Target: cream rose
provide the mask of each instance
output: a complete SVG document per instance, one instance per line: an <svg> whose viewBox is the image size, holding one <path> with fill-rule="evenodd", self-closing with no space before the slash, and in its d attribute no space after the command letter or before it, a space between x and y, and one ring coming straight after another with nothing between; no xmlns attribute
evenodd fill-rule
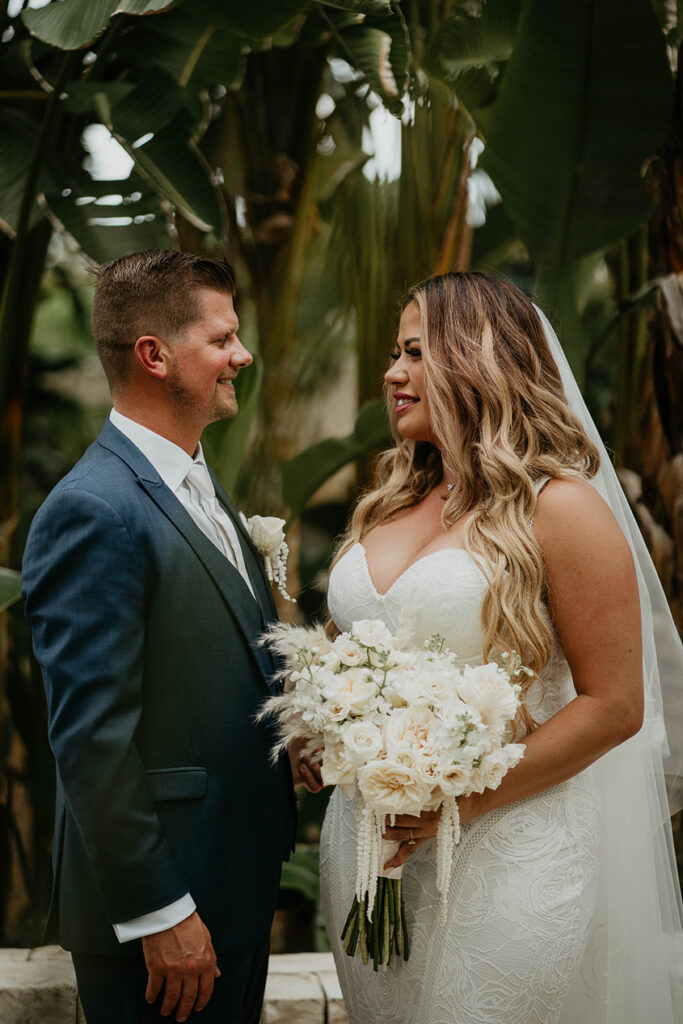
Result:
<svg viewBox="0 0 683 1024"><path fill-rule="evenodd" d="M382 647L388 650L393 649L394 643L393 636L381 620L360 620L352 623L351 634L356 641L365 647Z"/></svg>
<svg viewBox="0 0 683 1024"><path fill-rule="evenodd" d="M377 757L381 750L383 743L382 734L379 728L370 722L357 721L349 723L342 728L342 736L346 756L349 762L354 765L361 765Z"/></svg>
<svg viewBox="0 0 683 1024"><path fill-rule="evenodd" d="M464 670L458 688L461 698L478 710L484 723L489 727L494 737L500 738L508 722L515 717L519 703L517 695L504 674L494 662L485 665L473 667L467 666Z"/></svg>
<svg viewBox="0 0 683 1024"><path fill-rule="evenodd" d="M461 764L453 764L448 768L439 773L438 778L439 785L445 796L460 796L467 790L470 780L471 770L468 766Z"/></svg>
<svg viewBox="0 0 683 1024"><path fill-rule="evenodd" d="M354 715L363 715L372 709L376 701L378 690L377 684L371 673L366 669L349 669L348 671L337 676L337 696L348 705L350 713Z"/></svg>
<svg viewBox="0 0 683 1024"><path fill-rule="evenodd" d="M364 799L378 814L419 814L430 795L431 787L417 769L399 764L389 759L376 759L358 769L358 785Z"/></svg>
<svg viewBox="0 0 683 1024"><path fill-rule="evenodd" d="M331 722L341 722L349 716L350 710L348 703L342 697L335 694L330 696L324 703L323 708L327 720Z"/></svg>
<svg viewBox="0 0 683 1024"><path fill-rule="evenodd" d="M358 666L362 664L366 661L366 652L360 645L353 640L340 635L335 641L333 646L334 652L338 657L341 663L347 666L352 667Z"/></svg>
<svg viewBox="0 0 683 1024"><path fill-rule="evenodd" d="M385 743L388 751L396 750L406 747L412 748L416 753L430 755L435 752L437 744L437 736L436 731L437 721L433 713L429 708L422 706L412 706L393 710L385 725L384 732Z"/></svg>
<svg viewBox="0 0 683 1024"><path fill-rule="evenodd" d="M332 745L326 744L321 765L321 774L325 785L339 785L350 798L355 791L356 769L349 761L345 754L343 744Z"/></svg>
<svg viewBox="0 0 683 1024"><path fill-rule="evenodd" d="M467 791L467 795L472 792L482 792L484 788L497 789L508 770L516 765L524 754L524 745L511 743L501 748L497 748L483 757L477 769L472 772L470 784Z"/></svg>

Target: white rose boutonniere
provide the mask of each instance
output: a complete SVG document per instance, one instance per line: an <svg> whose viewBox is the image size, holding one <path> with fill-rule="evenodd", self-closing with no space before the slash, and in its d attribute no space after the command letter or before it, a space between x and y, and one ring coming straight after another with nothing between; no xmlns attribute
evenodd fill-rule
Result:
<svg viewBox="0 0 683 1024"><path fill-rule="evenodd" d="M284 532L285 520L277 517L266 517L255 515L249 518L240 513L240 517L253 543L264 558L265 569L268 580L276 585L282 596L287 600L295 603L286 590L286 565L289 551Z"/></svg>

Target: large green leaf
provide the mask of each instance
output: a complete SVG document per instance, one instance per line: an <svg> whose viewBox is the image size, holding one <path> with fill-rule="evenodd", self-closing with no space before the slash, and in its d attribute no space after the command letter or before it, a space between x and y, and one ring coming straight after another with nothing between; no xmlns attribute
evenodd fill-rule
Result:
<svg viewBox="0 0 683 1024"><path fill-rule="evenodd" d="M597 249L633 231L648 213L649 203L641 177L642 162L661 145L670 125L672 85L664 41L649 0L633 0L625 5L618 0L576 0L570 5L561 0L534 0L520 26L517 42L503 77L499 98L495 106L483 160L523 238L537 259L556 268L577 256Z"/></svg>
<svg viewBox="0 0 683 1024"><path fill-rule="evenodd" d="M96 264L103 264L131 252L145 249L172 248L174 244L168 229L168 214L157 195L144 195L140 189L144 187L133 178L131 183L117 181L92 183L98 187L83 189L86 194L46 195L46 201L53 220L73 238L83 252ZM113 206L109 200L120 195L121 203Z"/></svg>
<svg viewBox="0 0 683 1024"><path fill-rule="evenodd" d="M132 143L149 132L157 132L170 123L183 104L183 93L174 77L157 67L146 71L134 89L111 107L109 123L112 124L114 132L124 137Z"/></svg>
<svg viewBox="0 0 683 1024"><path fill-rule="evenodd" d="M374 15L388 15L392 13L390 0L318 0L321 6L331 7L357 14Z"/></svg>
<svg viewBox="0 0 683 1024"><path fill-rule="evenodd" d="M3 612L20 599L21 595L21 576L18 572L5 568L0 568L0 612Z"/></svg>
<svg viewBox="0 0 683 1024"><path fill-rule="evenodd" d="M23 196L26 183L26 177L37 141L37 126L30 118L10 109L1 109L0 114L0 227L11 235L16 231ZM44 163L39 172L37 192L57 187L57 181L48 164ZM35 202L29 220L30 228L45 216L44 210Z"/></svg>
<svg viewBox="0 0 683 1024"><path fill-rule="evenodd" d="M470 263L473 270L488 271L495 269L507 258L513 246L519 245L518 238L512 222L503 204L499 203L487 209L485 224L473 231L473 238Z"/></svg>
<svg viewBox="0 0 683 1024"><path fill-rule="evenodd" d="M244 0L214 0L214 6L217 14L232 27L234 31L243 36L253 39L262 39L271 36L279 29L286 25L302 13L309 5L308 0L249 0L245 4Z"/></svg>
<svg viewBox="0 0 683 1024"><path fill-rule="evenodd" d="M459 102L472 114L481 130L486 131L487 123L482 110L495 99L501 64L509 58L514 46L524 0L487 0L478 10L465 12L462 7L456 7L454 13L443 21L430 43L422 65L431 78L444 83L455 92Z"/></svg>
<svg viewBox="0 0 683 1024"><path fill-rule="evenodd" d="M118 103L134 90L135 86L133 82L121 82L82 81L69 83L64 92L64 105L70 111L76 113L85 113L93 109L97 97L104 96L110 107Z"/></svg>
<svg viewBox="0 0 683 1024"><path fill-rule="evenodd" d="M342 54L355 67L362 71L372 88L382 99L385 106L399 116L402 112L401 98L406 86L409 61L411 56L409 36L403 18L397 15L391 18L377 18L367 19L360 24L352 24L338 34Z"/></svg>
<svg viewBox="0 0 683 1024"><path fill-rule="evenodd" d="M428 70L454 87L459 75L467 69L507 60L514 47L523 0L488 0L477 14L465 13L461 7L457 7L452 15L443 22L432 39L425 61Z"/></svg>
<svg viewBox="0 0 683 1024"><path fill-rule="evenodd" d="M389 18L382 16L366 17L364 24L369 27L378 28L389 35L391 39L391 44L389 52L389 61L399 94L402 95L406 88L410 64L412 57L412 50L409 30L400 7L396 7L393 17Z"/></svg>
<svg viewBox="0 0 683 1024"><path fill-rule="evenodd" d="M315 492L341 468L351 462L367 456L390 442L391 434L384 401L376 400L365 405L360 411L352 433L345 437L329 438L310 447L291 459L282 466L283 496L290 510L290 519L299 515Z"/></svg>
<svg viewBox="0 0 683 1024"><path fill-rule="evenodd" d="M402 109L399 97L400 93L389 57L392 41L390 34L379 29L360 25L341 34L340 39L342 52L351 65L363 72L372 90L382 98L384 105L394 113L400 113Z"/></svg>
<svg viewBox="0 0 683 1024"><path fill-rule="evenodd" d="M43 8L29 8L23 12L22 17L31 34L45 42L64 50L78 49L89 45L106 27L113 15L123 13L139 15L150 14L170 8L180 0L54 0Z"/></svg>
<svg viewBox="0 0 683 1024"><path fill-rule="evenodd" d="M312 902L317 904L319 900L320 888L318 856L318 850L303 850L297 849L283 865L280 888L294 890L300 893Z"/></svg>
<svg viewBox="0 0 683 1024"><path fill-rule="evenodd" d="M135 148L127 147L142 173L150 179L161 194L180 210L188 220L202 230L213 230L217 235L222 232L224 220L223 211L217 188L212 181L210 168L194 143L187 138L187 121L182 111L180 116L156 134L151 140Z"/></svg>
<svg viewBox="0 0 683 1024"><path fill-rule="evenodd" d="M178 81L185 82L192 78L206 84L221 84L227 87L233 85L241 70L245 40L229 29L220 17L220 10L214 3L208 4L203 0L193 0L192 4L183 6L140 23L126 38L126 54L129 60L139 65L166 68Z"/></svg>

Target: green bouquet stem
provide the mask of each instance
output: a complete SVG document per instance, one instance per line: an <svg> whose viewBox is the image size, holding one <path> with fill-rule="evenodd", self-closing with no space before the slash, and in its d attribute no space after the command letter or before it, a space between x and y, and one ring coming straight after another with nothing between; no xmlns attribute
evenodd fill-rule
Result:
<svg viewBox="0 0 683 1024"><path fill-rule="evenodd" d="M368 894L361 902L355 897L341 935L344 951L350 956L355 956L358 949L365 965L372 960L375 971L390 964L395 953L407 961L409 957L409 943L401 879L379 877L371 915L368 904Z"/></svg>

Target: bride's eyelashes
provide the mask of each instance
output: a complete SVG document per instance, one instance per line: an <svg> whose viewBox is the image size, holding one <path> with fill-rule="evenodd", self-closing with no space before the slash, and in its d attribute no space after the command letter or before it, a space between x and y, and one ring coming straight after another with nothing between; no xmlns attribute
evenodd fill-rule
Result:
<svg viewBox="0 0 683 1024"><path fill-rule="evenodd" d="M421 358L421 350L414 347L406 348L405 352L408 355L415 358ZM390 359L395 362L399 359L401 355L401 351L395 351L390 354Z"/></svg>

